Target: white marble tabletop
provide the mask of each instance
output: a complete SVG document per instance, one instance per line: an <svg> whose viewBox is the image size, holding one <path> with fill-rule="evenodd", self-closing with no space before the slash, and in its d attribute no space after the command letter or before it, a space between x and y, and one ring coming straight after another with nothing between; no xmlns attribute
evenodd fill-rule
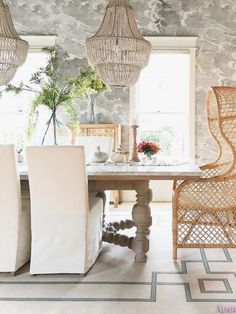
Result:
<svg viewBox="0 0 236 314"><path fill-rule="evenodd" d="M143 179L158 180L162 179L166 180L179 179L196 179L201 177L202 172L196 164L192 163L184 163L179 165L171 166L146 166L123 164L125 165L109 165L105 164L97 165L91 165L87 166L87 172L89 180L107 180L112 178L120 180L131 179ZM21 180L27 180L28 176L27 169L26 165L19 165Z"/></svg>

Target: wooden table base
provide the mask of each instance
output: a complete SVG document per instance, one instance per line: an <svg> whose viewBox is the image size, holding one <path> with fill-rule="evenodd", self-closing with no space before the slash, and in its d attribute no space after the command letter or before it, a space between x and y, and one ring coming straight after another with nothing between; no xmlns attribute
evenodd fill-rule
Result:
<svg viewBox="0 0 236 314"><path fill-rule="evenodd" d="M150 232L149 228L152 224L152 220L151 213L149 205L152 199L152 192L149 188L149 181L137 181L133 187L134 183L132 181L132 188L136 189L137 195L136 194L137 199L136 204L133 206L132 215L133 220L128 220L106 224L105 224L103 236L103 241L124 247L127 247L133 250L135 254L135 262L140 263L146 262L147 258L146 254L149 249L149 241L148 236ZM131 229L132 227L136 227L136 237L129 237L125 235L119 234L118 231L127 229ZM128 188L126 185L126 189Z"/></svg>

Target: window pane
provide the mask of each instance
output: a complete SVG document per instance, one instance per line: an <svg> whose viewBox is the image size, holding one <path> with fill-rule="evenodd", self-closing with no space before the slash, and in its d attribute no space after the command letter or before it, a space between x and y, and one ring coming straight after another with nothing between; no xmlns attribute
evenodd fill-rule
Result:
<svg viewBox="0 0 236 314"><path fill-rule="evenodd" d="M189 111L190 85L190 55L185 53L177 52L171 53L152 53L149 65L143 70L137 85L137 89L136 108L140 126L139 133L140 140L150 140L159 143L162 151L163 155L175 159L183 159L188 158L187 153L187 138L188 133L187 124Z"/></svg>
<svg viewBox="0 0 236 314"><path fill-rule="evenodd" d="M152 141L158 143L164 156L172 157L175 159L183 159L185 150L185 123L186 117L182 114L143 114L140 118L139 140Z"/></svg>
<svg viewBox="0 0 236 314"><path fill-rule="evenodd" d="M189 101L189 92L190 70L190 59L189 54L183 54L177 53L173 54L167 53L152 53L149 65L142 71L139 82L138 99L139 112L185 112Z"/></svg>
<svg viewBox="0 0 236 314"><path fill-rule="evenodd" d="M32 101L35 97L35 93L26 91L24 91L16 96L14 93L3 93L3 94L0 100L0 143L7 144L11 143L18 144L17 141L25 141L26 137L26 132L28 124L28 116ZM34 73L41 67L46 66L48 58L47 54L43 53L29 53L26 61L24 65L19 68L14 78L10 83L14 85L18 85L21 81L28 82L32 75ZM38 90L40 86L35 86L35 89Z"/></svg>

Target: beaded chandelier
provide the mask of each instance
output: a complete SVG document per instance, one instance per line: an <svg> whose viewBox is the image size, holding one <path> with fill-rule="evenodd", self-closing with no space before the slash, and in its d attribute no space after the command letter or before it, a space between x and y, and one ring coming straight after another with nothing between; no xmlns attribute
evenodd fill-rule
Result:
<svg viewBox="0 0 236 314"><path fill-rule="evenodd" d="M7 4L4 0L0 0L0 86L6 84L11 81L14 76L16 72L18 67L22 65L25 61L27 56L28 48L28 43L20 38L15 29L11 16L9 8Z"/></svg>
<svg viewBox="0 0 236 314"><path fill-rule="evenodd" d="M114 86L131 86L135 84L139 77L141 70L148 65L151 49L151 45L149 41L145 40L138 29L135 19L133 9L129 1L130 0L110 0L101 26L97 33L86 41L87 52L90 63L95 66L102 79L107 85Z"/></svg>

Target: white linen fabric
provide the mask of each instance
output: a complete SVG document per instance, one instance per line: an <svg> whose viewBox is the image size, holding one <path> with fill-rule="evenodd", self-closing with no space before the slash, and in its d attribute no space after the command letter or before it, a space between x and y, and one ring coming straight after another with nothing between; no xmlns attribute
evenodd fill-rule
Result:
<svg viewBox="0 0 236 314"><path fill-rule="evenodd" d="M13 145L1 145L0 150L0 218L0 272L14 272L30 260L30 240L31 236L30 229L30 210L29 201L25 198L23 201L23 207L21 201L21 194L20 181L17 169L15 149Z"/></svg>
<svg viewBox="0 0 236 314"><path fill-rule="evenodd" d="M36 274L59 273L86 273L94 263L101 250L102 242L103 206L102 199L96 197L96 193L88 193L88 183L86 171L84 152L84 148L79 146L45 146L43 147L30 147L26 148L31 199L32 252L31 257L30 274Z"/></svg>
<svg viewBox="0 0 236 314"><path fill-rule="evenodd" d="M110 158L112 151L112 138L107 136L78 136L77 139L76 144L79 145L84 146L85 152L86 163L87 163L91 162L91 158L93 154L97 149L98 146L100 146L102 152L103 152L107 153ZM107 214L109 210L110 201L111 193L110 191L106 191L105 194L106 195L105 212Z"/></svg>

